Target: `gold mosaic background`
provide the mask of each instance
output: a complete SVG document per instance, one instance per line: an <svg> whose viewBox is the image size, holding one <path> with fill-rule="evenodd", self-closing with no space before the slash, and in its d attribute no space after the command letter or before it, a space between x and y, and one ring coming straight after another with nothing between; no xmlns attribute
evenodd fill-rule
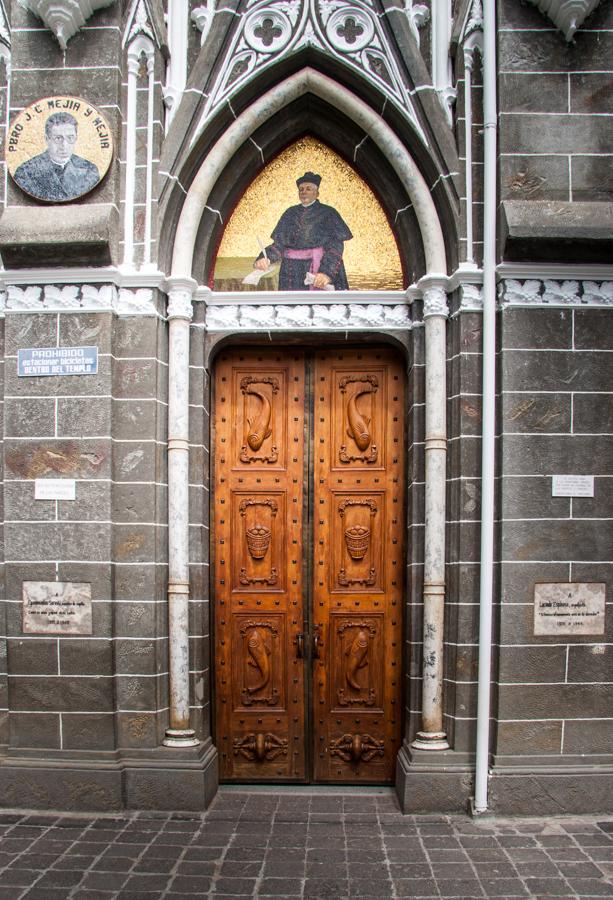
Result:
<svg viewBox="0 0 613 900"><path fill-rule="evenodd" d="M378 200L368 186L349 165L328 147L314 139L307 136L285 150L256 177L241 199L225 230L215 263L214 288L218 290L242 290L241 278L252 269L254 259L259 253L258 238L266 245L271 243L270 235L284 209L298 203L296 179L306 171L314 171L322 176L319 195L320 201L336 208L353 233L353 238L345 243L344 259L350 290L401 290L403 286L402 268L396 243L390 226ZM276 289L273 279L262 279L259 289Z"/></svg>

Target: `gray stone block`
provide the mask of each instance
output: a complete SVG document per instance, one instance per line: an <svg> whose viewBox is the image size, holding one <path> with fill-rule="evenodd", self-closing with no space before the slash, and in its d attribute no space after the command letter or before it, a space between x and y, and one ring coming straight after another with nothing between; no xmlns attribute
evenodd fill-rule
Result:
<svg viewBox="0 0 613 900"><path fill-rule="evenodd" d="M200 759L188 765L175 766L169 761L168 767L156 769L131 768L126 771L125 783L126 787L126 804L128 808L139 809L194 810L207 808L217 791L218 781L217 751L211 744L200 751Z"/></svg>
<svg viewBox="0 0 613 900"><path fill-rule="evenodd" d="M144 677L121 675L115 678L117 710L131 712L154 712L158 707L158 689L163 692L165 679L161 679L154 676ZM167 706L167 694L165 694L166 699L162 705Z"/></svg>
<svg viewBox="0 0 613 900"><path fill-rule="evenodd" d="M15 398L7 397L5 401L5 437L40 437L53 436L55 432L55 402L53 398L37 399L25 397Z"/></svg>
<svg viewBox="0 0 613 900"><path fill-rule="evenodd" d="M503 682L538 683L561 682L565 681L566 655L566 648L561 646L507 647L501 646L499 652L499 680Z"/></svg>
<svg viewBox="0 0 613 900"><path fill-rule="evenodd" d="M17 808L65 810L90 810L113 811L123 808L120 771L97 769L94 763L91 768L79 767L70 768L70 763L48 764L44 766L31 764L19 765L19 762L6 764L0 771L0 795L3 799L3 805Z"/></svg>
<svg viewBox="0 0 613 900"><path fill-rule="evenodd" d="M543 559L588 561L593 558L602 559L606 558L608 549L613 545L613 523L587 520L537 520L525 522L507 522L503 530L502 537L502 558L537 560Z"/></svg>
<svg viewBox="0 0 613 900"><path fill-rule="evenodd" d="M163 668L167 669L168 650L167 641L163 641L131 639L127 640L117 639L115 643L115 670L117 674L151 675L156 674L160 668L159 660L163 661ZM191 659L189 667L193 667Z"/></svg>
<svg viewBox="0 0 613 900"><path fill-rule="evenodd" d="M76 501L59 501L58 506L58 520L101 521L107 522L111 519L110 510L110 487L108 482L79 482L76 487Z"/></svg>
<svg viewBox="0 0 613 900"><path fill-rule="evenodd" d="M613 719L593 721L587 720L565 722L564 747L566 753L589 754L610 754L613 743Z"/></svg>
<svg viewBox="0 0 613 900"><path fill-rule="evenodd" d="M157 624L157 612L155 603L141 603L124 601L115 603L115 632L117 637L136 637L145 638L157 636L158 631Z"/></svg>
<svg viewBox="0 0 613 900"><path fill-rule="evenodd" d="M35 678L20 676L11 678L9 682L11 709L24 712L28 711L81 712L86 711L97 712L110 711L113 707L113 686L112 679L107 677L88 678L75 676Z"/></svg>
<svg viewBox="0 0 613 900"><path fill-rule="evenodd" d="M537 478L533 477L509 476L501 480L501 511L504 519L517 519L568 518L570 514L570 498L560 497L552 497L552 485L551 478L547 476ZM503 530L507 526L503 524Z"/></svg>
<svg viewBox="0 0 613 900"><path fill-rule="evenodd" d="M609 799L613 791L613 775L594 766L588 777L579 777L576 771L571 770L565 773L557 773L537 768L520 773L515 773L495 767L490 778L490 800L492 811L499 815L524 815L533 813L537 808L540 816L585 813L593 814L599 810L608 815L610 811Z"/></svg>
<svg viewBox="0 0 613 900"><path fill-rule="evenodd" d="M36 207L36 216L28 208L10 207L5 209L0 221L0 247L5 265L13 267L26 267L43 266L56 263L59 255L65 265L116 265L118 261L118 214L116 208L108 204L82 204L71 206L71 215L66 217L64 207Z"/></svg>
<svg viewBox="0 0 613 900"><path fill-rule="evenodd" d="M596 309L589 310L576 310L574 314L575 326L575 348L580 349L592 349L613 350L613 328L610 327L613 316L610 310Z"/></svg>
<svg viewBox="0 0 613 900"><path fill-rule="evenodd" d="M56 501L48 501L34 500L34 485L33 481L17 482L6 481L4 488L4 509L7 520L44 521L53 521L56 517Z"/></svg>
<svg viewBox="0 0 613 900"><path fill-rule="evenodd" d="M92 639L64 638L59 640L59 663L61 675L93 675L108 676L114 673L113 646L111 641L107 639Z"/></svg>
<svg viewBox="0 0 613 900"><path fill-rule="evenodd" d="M613 460L610 453L609 438L605 436L562 435L558 436L536 435L505 435L503 442L502 463L507 474L537 474L550 475L554 473L575 472L583 474L605 475L613 473Z"/></svg>
<svg viewBox="0 0 613 900"><path fill-rule="evenodd" d="M90 583L92 593L94 622L98 614L96 610L101 609L100 616L106 618L106 613L102 612L104 606L109 606L113 593L112 568L107 562L60 562L58 566L59 580ZM103 636L108 632L95 630L94 633L99 636Z"/></svg>
<svg viewBox="0 0 613 900"><path fill-rule="evenodd" d="M501 319L501 341L503 349L552 349L556 350L565 349L572 350L573 330L573 314L572 310L539 308L538 310L506 308Z"/></svg>
<svg viewBox="0 0 613 900"><path fill-rule="evenodd" d="M58 671L58 653L57 640L47 638L26 637L18 639L8 639L7 644L7 670L12 675L56 675Z"/></svg>
<svg viewBox="0 0 613 900"><path fill-rule="evenodd" d="M138 522L131 525L114 525L113 530L113 559L119 562L144 562L156 559L154 543L155 539L155 527L150 525L143 525Z"/></svg>
<svg viewBox="0 0 613 900"><path fill-rule="evenodd" d="M557 74L539 73L538 78L538 89L535 91L534 73L524 73L506 72L499 75L498 84L499 108L502 115L501 128L505 127L505 113L516 112L562 113L568 113L568 76L564 73Z"/></svg>
<svg viewBox="0 0 613 900"><path fill-rule="evenodd" d="M572 72L585 69L585 60L589 60L590 71L610 71L610 59L613 55L613 36L611 32L579 31L574 42L567 42L561 32L553 28L549 20L545 19L549 29L545 31L534 30L498 32L498 64L501 72L512 71L533 72L539 74L539 79L543 70L550 72ZM526 8L522 6L522 16Z"/></svg>
<svg viewBox="0 0 613 900"><path fill-rule="evenodd" d="M501 199L532 201L541 200L570 201L570 182L568 158L554 155L542 155L534 156L524 154L510 153L500 158ZM601 199L600 198L586 198L581 199Z"/></svg>
<svg viewBox="0 0 613 900"><path fill-rule="evenodd" d="M128 748L156 747L158 743L157 732L157 715L153 713L146 713L117 713L116 718L118 735L117 740L119 747Z"/></svg>
<svg viewBox="0 0 613 900"><path fill-rule="evenodd" d="M437 752L436 759L425 751L412 751L410 756L403 746L397 759L395 788L400 808L405 814L438 813L465 813L472 790L472 775L467 766L453 765L453 752Z"/></svg>
<svg viewBox="0 0 613 900"><path fill-rule="evenodd" d="M141 440L147 437L155 440L158 436L157 431L159 420L167 420L167 410L155 399L128 399L113 401L113 435L119 440Z"/></svg>
<svg viewBox="0 0 613 900"><path fill-rule="evenodd" d="M110 455L111 447L109 439L72 441L50 439L43 441L12 441L5 441L5 454L6 476L21 479L31 479L41 477L61 477L94 479L99 478L108 478L110 474Z"/></svg>
<svg viewBox="0 0 613 900"><path fill-rule="evenodd" d="M569 718L573 719L606 718L610 715L611 703L613 699L613 686L596 684L560 684L554 685L542 684L540 685L506 685L500 688L498 698L498 714L501 719L520 719Z"/></svg>
<svg viewBox="0 0 613 900"><path fill-rule="evenodd" d="M61 746L60 731L60 716L56 714L46 714L34 715L26 713L11 713L9 717L10 733L10 746L17 748L30 748L59 750Z"/></svg>
<svg viewBox="0 0 613 900"><path fill-rule="evenodd" d="M129 441L122 443L115 441L113 445L113 479L120 482L156 482L156 471L155 467L156 457L156 447L152 442L144 441Z"/></svg>
<svg viewBox="0 0 613 900"><path fill-rule="evenodd" d="M613 156L593 156L585 155L583 156L573 156L571 160L571 180L573 201L588 201L613 202Z"/></svg>
<svg viewBox="0 0 613 900"><path fill-rule="evenodd" d="M113 520L124 523L133 522L156 522L155 511L156 485L118 484L113 486Z"/></svg>
<svg viewBox="0 0 613 900"><path fill-rule="evenodd" d="M156 361L150 359L136 360L132 359L126 360L114 360L113 371L113 396L117 398L138 398L155 397L162 401L165 396L165 390L162 385L158 383Z"/></svg>
<svg viewBox="0 0 613 900"><path fill-rule="evenodd" d="M585 394L577 393L573 399L573 430L577 433L601 434L606 433L613 435L613 393L607 394Z"/></svg>
<svg viewBox="0 0 613 900"><path fill-rule="evenodd" d="M93 345L97 346L100 354L107 354L111 353L112 333L115 320L111 312L85 313L74 313L64 312L59 314L59 346L88 346Z"/></svg>
<svg viewBox="0 0 613 900"><path fill-rule="evenodd" d="M110 397L81 399L76 397L58 398L57 405L57 433L59 437L98 437L111 435L111 408L112 402Z"/></svg>
<svg viewBox="0 0 613 900"><path fill-rule="evenodd" d="M610 479L596 477L594 481L594 498L573 498L573 517L577 519L613 519L613 493L610 489Z"/></svg>
<svg viewBox="0 0 613 900"><path fill-rule="evenodd" d="M610 681L613 670L613 646L602 643L597 643L598 638L594 636L592 645L573 645L569 646L568 667L568 681L573 682L605 682Z"/></svg>
<svg viewBox="0 0 613 900"><path fill-rule="evenodd" d="M7 356L16 356L18 349L33 347L51 347L56 345L58 321L56 316L48 313L44 314L29 313L25 315L9 315L5 320L6 324L5 339L5 352ZM8 364L14 365L15 371L17 366L15 359Z"/></svg>
<svg viewBox="0 0 613 900"><path fill-rule="evenodd" d="M84 559L105 561L109 560L111 551L111 532L110 525L102 523L50 523L36 523L11 526L6 527L6 555L8 559L28 561L37 556L47 559Z"/></svg>
<svg viewBox="0 0 613 900"><path fill-rule="evenodd" d="M155 357L157 353L157 332L160 327L158 320L152 317L133 317L128 316L115 319L113 330L113 352L116 358L127 357Z"/></svg>
<svg viewBox="0 0 613 900"><path fill-rule="evenodd" d="M609 256L613 247L613 203L574 202L570 203L542 200L504 200L501 205L501 229L500 237L502 253L508 260L558 260L562 262L600 262ZM535 152L564 151L562 136L552 129L551 146L532 147ZM531 146L527 136L517 133L508 137L513 146ZM594 135L585 135L586 152L600 152ZM561 123L561 130L566 134L565 127ZM573 122L573 127L579 127L579 123ZM543 134L542 124L538 127ZM581 152L580 146L574 152ZM573 152L572 147L566 152Z"/></svg>
<svg viewBox="0 0 613 900"><path fill-rule="evenodd" d="M570 74L570 111L574 113L613 113L613 74L603 72L596 74L578 72Z"/></svg>
<svg viewBox="0 0 613 900"><path fill-rule="evenodd" d="M101 751L114 749L115 744L114 729L114 718L112 714L62 714L62 732L63 750L94 750Z"/></svg>
<svg viewBox="0 0 613 900"><path fill-rule="evenodd" d="M498 722L496 730L496 739L495 748L497 754L514 754L521 755L528 754L559 753L562 745L562 721L545 721Z"/></svg>

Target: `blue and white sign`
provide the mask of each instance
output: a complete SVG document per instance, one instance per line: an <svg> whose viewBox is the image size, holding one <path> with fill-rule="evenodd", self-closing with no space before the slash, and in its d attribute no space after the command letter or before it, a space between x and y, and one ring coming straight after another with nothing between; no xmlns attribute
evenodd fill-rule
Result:
<svg viewBox="0 0 613 900"><path fill-rule="evenodd" d="M49 376L82 375L98 374L98 348L94 346L80 347L27 348L18 350L18 376L23 377L30 376Z"/></svg>

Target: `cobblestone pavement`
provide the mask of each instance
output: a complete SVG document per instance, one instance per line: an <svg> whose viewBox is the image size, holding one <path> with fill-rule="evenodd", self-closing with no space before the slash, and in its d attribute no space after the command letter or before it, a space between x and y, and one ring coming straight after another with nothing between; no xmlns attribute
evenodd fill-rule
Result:
<svg viewBox="0 0 613 900"><path fill-rule="evenodd" d="M460 816L402 816L391 791L335 792L221 790L208 813L161 814L142 812L117 815L77 815L0 812L0 900L149 900L203 897L349 898L544 898L613 896L613 817L571 817L543 819L484 818L476 820Z"/></svg>

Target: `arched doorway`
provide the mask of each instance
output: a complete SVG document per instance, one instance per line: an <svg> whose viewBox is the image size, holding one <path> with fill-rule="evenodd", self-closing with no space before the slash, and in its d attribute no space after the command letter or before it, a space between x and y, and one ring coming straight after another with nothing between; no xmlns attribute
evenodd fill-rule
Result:
<svg viewBox="0 0 613 900"><path fill-rule="evenodd" d="M214 380L214 495L212 499L212 592L215 608L215 683L216 735L222 780L364 783L392 783L402 735L402 625L404 600L405 470L404 435L405 384L403 359L388 348L362 347L316 350L295 347L223 349L218 356Z"/></svg>

